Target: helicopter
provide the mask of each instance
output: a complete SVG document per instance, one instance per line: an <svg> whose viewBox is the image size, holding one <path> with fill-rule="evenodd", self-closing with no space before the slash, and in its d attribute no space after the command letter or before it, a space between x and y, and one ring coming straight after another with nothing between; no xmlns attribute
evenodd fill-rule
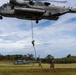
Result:
<svg viewBox="0 0 76 75"><path fill-rule="evenodd" d="M5 17L9 17L22 19L31 20L36 20L36 23L39 23L39 20L43 19L52 20L57 20L59 17L60 16L67 13L76 13L76 8L71 8L73 7L68 8L70 7L66 8L65 6L63 7L52 5L51 3L47 2L43 1L45 2L40 2L40 0L39 1L27 0L11 0L7 3L3 4L0 8L0 19L3 19L3 15Z"/></svg>

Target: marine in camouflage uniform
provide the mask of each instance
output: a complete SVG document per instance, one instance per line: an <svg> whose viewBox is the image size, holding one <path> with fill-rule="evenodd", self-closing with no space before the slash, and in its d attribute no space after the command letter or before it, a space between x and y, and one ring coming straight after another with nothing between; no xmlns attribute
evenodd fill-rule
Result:
<svg viewBox="0 0 76 75"><path fill-rule="evenodd" d="M53 58L51 59L50 60L50 68L53 69L55 68L55 59Z"/></svg>

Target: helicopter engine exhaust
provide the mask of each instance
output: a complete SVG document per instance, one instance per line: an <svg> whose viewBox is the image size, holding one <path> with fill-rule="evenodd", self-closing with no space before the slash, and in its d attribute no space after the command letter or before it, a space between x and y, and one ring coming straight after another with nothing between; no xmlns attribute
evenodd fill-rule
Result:
<svg viewBox="0 0 76 75"><path fill-rule="evenodd" d="M45 10L36 9L28 8L20 8L16 7L14 8L16 12L23 11L24 12L28 12L39 13L45 13Z"/></svg>

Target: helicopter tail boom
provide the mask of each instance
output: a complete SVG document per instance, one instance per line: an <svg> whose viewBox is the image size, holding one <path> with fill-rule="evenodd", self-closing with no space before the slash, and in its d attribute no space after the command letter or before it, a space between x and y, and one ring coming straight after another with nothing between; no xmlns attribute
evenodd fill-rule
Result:
<svg viewBox="0 0 76 75"><path fill-rule="evenodd" d="M73 9L72 7L70 10L69 8L69 13L76 13L76 8Z"/></svg>

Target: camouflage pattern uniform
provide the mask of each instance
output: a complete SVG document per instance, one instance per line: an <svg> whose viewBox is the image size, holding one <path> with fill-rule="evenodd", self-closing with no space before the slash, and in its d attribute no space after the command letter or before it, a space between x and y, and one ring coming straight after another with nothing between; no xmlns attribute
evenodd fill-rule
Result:
<svg viewBox="0 0 76 75"><path fill-rule="evenodd" d="M54 66L55 62L54 58L53 58L51 59L50 60L50 68L53 69L54 69L55 65Z"/></svg>
<svg viewBox="0 0 76 75"><path fill-rule="evenodd" d="M38 63L40 64L37 66L42 67L41 62L41 61L40 59Z"/></svg>

